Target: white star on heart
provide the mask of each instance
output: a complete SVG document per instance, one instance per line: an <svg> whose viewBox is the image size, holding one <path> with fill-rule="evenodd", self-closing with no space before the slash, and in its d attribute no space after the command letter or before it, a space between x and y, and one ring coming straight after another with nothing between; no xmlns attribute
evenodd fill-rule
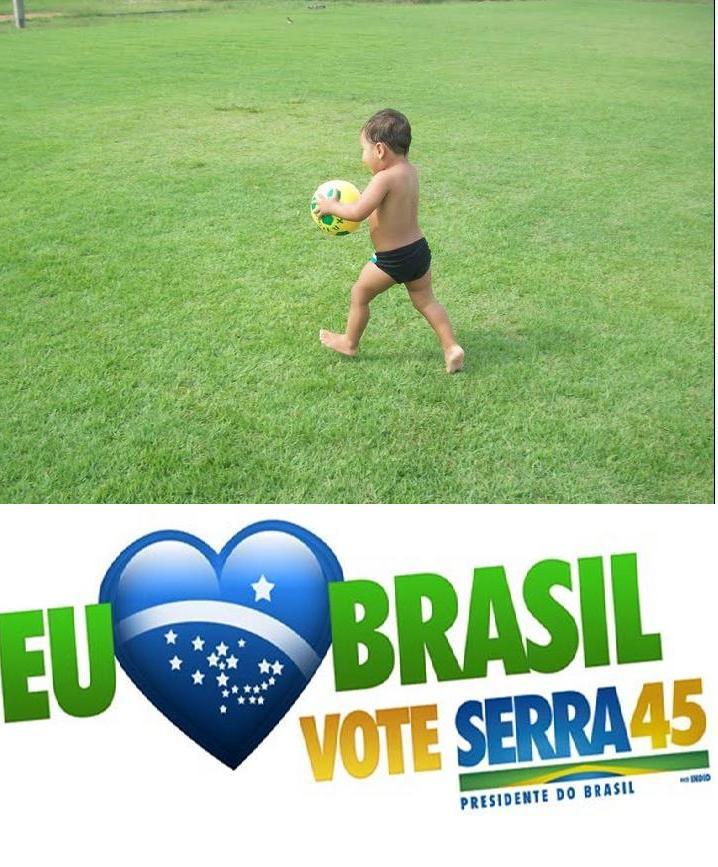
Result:
<svg viewBox="0 0 718 867"><path fill-rule="evenodd" d="M264 575L262 575L259 580L251 585L255 592L255 602L262 600L271 601L271 593L276 585L268 581Z"/></svg>

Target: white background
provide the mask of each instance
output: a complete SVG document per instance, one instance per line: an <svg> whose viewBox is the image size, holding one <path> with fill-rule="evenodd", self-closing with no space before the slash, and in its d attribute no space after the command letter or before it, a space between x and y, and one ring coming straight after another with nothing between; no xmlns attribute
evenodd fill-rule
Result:
<svg viewBox="0 0 718 867"><path fill-rule="evenodd" d="M51 720L0 725L0 841L3 863L33 867L57 859L72 865L164 864L168 865L343 864L478 864L497 856L512 865L672 864L692 860L715 863L716 783L680 785L677 773L635 778L636 796L460 813L457 783L455 710L463 700L569 688L591 693L597 686L618 685L622 695L635 695L644 681L703 677L708 725L707 738L691 749L710 749L716 775L716 593L715 506L503 506L434 506L16 506L0 508L0 612L94 603L105 571L118 553L140 535L165 528L195 533L217 549L247 523L276 517L302 524L325 539L339 557L346 579L371 578L391 589L394 574L436 571L452 581L460 596L461 616L451 635L457 656L462 659L465 616L474 567L505 565L525 634L540 642L546 635L523 611L521 589L525 571L538 560L637 552L644 630L662 633L664 662L585 670L580 658L560 674L504 677L498 667L485 679L401 687L396 670L387 684L367 691L335 693L330 652L307 690L272 734L234 773L192 743L149 704L119 668L115 701L103 715L86 719L68 718L51 699ZM428 703L439 704L443 771L417 774L398 776L387 775L384 755L376 774L361 782L348 776L338 761L334 782L314 783L298 721L300 716L363 710ZM571 611L578 611L573 593L559 594ZM48 687L48 679L35 679L32 688ZM386 632L394 636L392 610ZM29 647L47 646L40 638Z"/></svg>

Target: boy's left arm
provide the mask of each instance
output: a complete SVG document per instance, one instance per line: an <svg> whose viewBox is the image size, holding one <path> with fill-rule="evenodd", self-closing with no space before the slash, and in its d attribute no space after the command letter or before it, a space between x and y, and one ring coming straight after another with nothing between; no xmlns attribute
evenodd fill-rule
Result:
<svg viewBox="0 0 718 867"><path fill-rule="evenodd" d="M317 208L315 212L320 216L331 214L349 221L360 222L367 218L382 202L389 190L388 178L382 176L385 172L381 172L374 176L361 195L359 200L350 204L342 204L334 198L327 198L321 194L317 194Z"/></svg>

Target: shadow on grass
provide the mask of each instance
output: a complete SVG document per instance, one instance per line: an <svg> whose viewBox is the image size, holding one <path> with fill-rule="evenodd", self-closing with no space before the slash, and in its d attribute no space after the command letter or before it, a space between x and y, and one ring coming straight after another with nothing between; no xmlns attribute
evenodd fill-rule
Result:
<svg viewBox="0 0 718 867"><path fill-rule="evenodd" d="M463 330L461 335L467 355L484 366L488 364L493 366L533 360L542 356L562 357L575 354L578 349L579 337L575 332L553 327L528 329L518 333L503 332L499 330Z"/></svg>
<svg viewBox="0 0 718 867"><path fill-rule="evenodd" d="M489 367L493 368L503 365L522 363L535 363L537 359L544 357L564 357L573 355L579 350L579 338L577 333L557 328L538 328L516 333L509 333L498 330L476 329L472 330L462 329L459 338L466 353L465 367L461 373L472 376ZM356 359L339 356L346 362L355 363L359 362L388 364L413 367L418 363L436 365L441 350L427 346L419 350L399 347L387 348L386 344L379 348L363 348L360 356Z"/></svg>

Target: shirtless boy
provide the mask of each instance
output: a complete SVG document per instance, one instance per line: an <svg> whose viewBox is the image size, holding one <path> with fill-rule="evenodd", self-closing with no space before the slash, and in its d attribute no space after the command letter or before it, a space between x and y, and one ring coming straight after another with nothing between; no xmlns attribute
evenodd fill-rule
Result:
<svg viewBox="0 0 718 867"><path fill-rule="evenodd" d="M404 283L415 308L424 316L434 330L442 346L447 372L453 373L462 369L465 351L457 344L446 310L433 296L431 274L431 251L419 227L417 218L419 193L417 171L407 158L411 137L410 124L404 115L392 109L385 109L374 114L364 125L361 132L362 161L372 172L373 177L357 202L346 205L318 194L316 214L332 214L348 220L358 222L368 218L371 238L376 252L362 270L351 291L351 301L345 333L320 330L320 340L325 346L347 356L356 355L361 337L369 320L369 304L376 296L396 283Z"/></svg>

